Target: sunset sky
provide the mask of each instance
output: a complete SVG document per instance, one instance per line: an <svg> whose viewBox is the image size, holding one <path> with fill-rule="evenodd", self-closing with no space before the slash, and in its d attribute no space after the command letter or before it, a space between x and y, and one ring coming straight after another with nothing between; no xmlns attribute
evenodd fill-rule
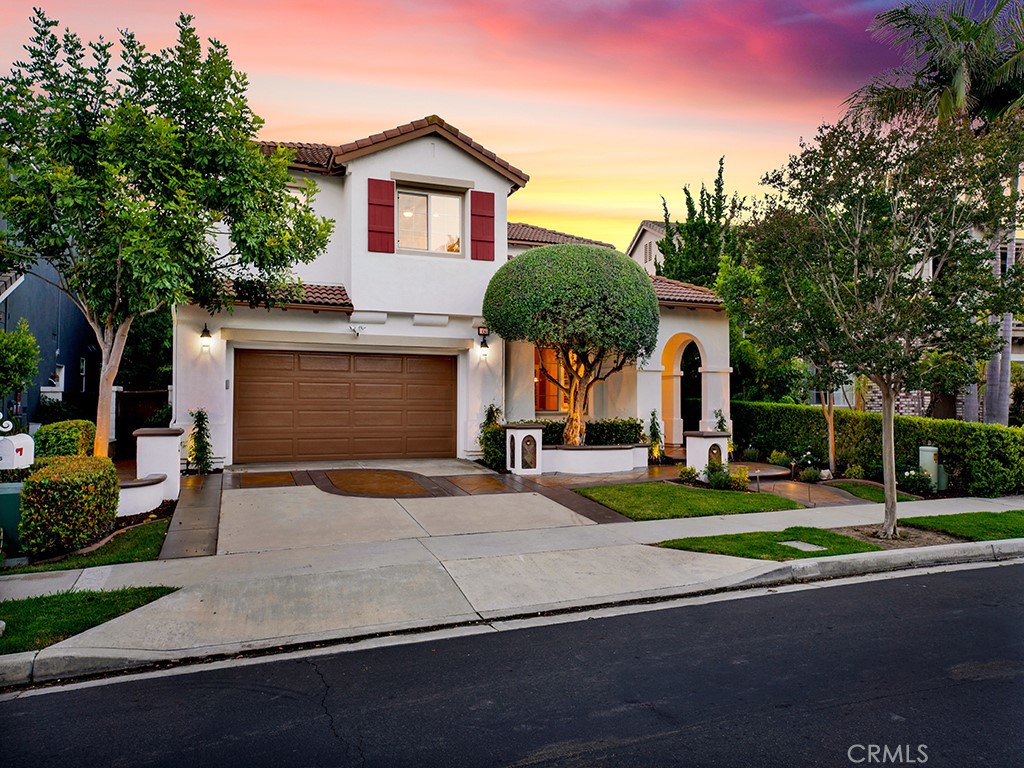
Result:
<svg viewBox="0 0 1024 768"><path fill-rule="evenodd" d="M865 31L876 14L898 3L879 0L522 0L477 3L472 0L376 0L369 2L306 0L109 0L98 7L80 0L5 0L0 40L0 68L8 70L29 37L33 3L86 39L117 38L117 29L129 28L152 50L172 43L178 11L192 13L201 36L218 38L229 47L235 66L250 76L250 104L266 121L261 138L339 144L435 113L532 176L528 185L510 198L510 218L611 242L624 250L642 218L661 218L661 195L682 215L682 186L713 182L719 156L726 156L726 187L747 195L759 194L759 176L782 163L820 123L841 115L841 102L870 76L896 63L894 54Z"/></svg>

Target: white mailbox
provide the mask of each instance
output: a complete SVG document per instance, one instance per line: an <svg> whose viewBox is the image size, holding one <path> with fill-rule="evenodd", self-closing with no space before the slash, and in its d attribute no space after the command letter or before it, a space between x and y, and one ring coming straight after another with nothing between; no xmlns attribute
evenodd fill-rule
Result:
<svg viewBox="0 0 1024 768"><path fill-rule="evenodd" d="M34 461L34 439L26 434L15 434L0 439L0 469L18 469L30 467Z"/></svg>

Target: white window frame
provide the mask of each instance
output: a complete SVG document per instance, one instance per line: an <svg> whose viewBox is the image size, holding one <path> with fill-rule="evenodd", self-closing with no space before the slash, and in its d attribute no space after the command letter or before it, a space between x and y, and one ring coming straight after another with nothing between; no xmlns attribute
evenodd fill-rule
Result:
<svg viewBox="0 0 1024 768"><path fill-rule="evenodd" d="M466 245L467 217L467 204L465 190L455 188L435 188L396 184L395 191L395 246L398 253L447 258L464 259L469 255ZM457 199L459 206L459 252L454 252L412 248L401 244L401 224L402 214L399 201L402 194L427 197L427 230L426 235L428 246L430 241L430 232L432 197L437 196Z"/></svg>

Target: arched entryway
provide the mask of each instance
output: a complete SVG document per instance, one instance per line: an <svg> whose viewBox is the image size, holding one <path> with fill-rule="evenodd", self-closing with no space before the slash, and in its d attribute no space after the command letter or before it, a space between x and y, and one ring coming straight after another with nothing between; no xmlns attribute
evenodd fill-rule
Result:
<svg viewBox="0 0 1024 768"><path fill-rule="evenodd" d="M662 418L665 424L665 440L668 445L684 445L684 432L701 430L707 419L705 409L703 361L707 358L699 340L688 334L677 334L668 341L662 353Z"/></svg>

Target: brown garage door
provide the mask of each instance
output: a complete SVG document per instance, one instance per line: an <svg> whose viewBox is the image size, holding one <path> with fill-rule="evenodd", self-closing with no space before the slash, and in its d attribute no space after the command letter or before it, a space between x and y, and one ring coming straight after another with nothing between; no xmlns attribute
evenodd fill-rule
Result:
<svg viewBox="0 0 1024 768"><path fill-rule="evenodd" d="M454 357L387 354L350 354L235 350L234 440L233 461L239 463L272 461L402 457L411 458L455 457L456 451L456 361Z"/></svg>

